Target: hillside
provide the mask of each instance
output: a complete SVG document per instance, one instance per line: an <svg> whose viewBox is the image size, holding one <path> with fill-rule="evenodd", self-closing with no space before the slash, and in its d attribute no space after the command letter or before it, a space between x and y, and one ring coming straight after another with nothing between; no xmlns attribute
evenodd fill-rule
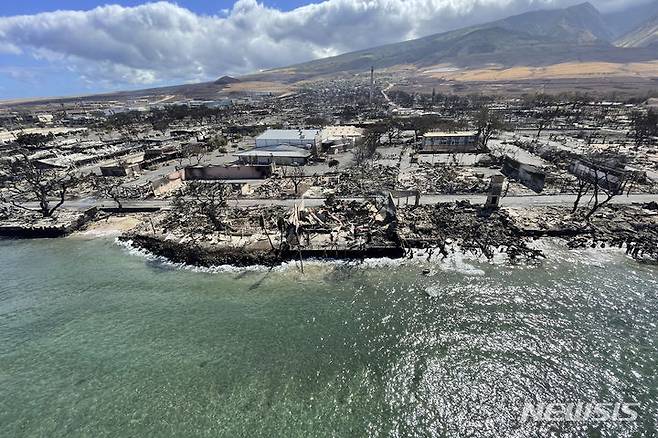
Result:
<svg viewBox="0 0 658 438"><path fill-rule="evenodd" d="M519 89L518 83L524 81L525 90L532 90L539 80L544 88L550 80L562 81L556 85L561 90L581 89L585 80L592 91L607 88L625 92L633 89L653 90L658 82L658 49L652 44L657 42L658 16L639 25L639 16L658 9L658 1L642 5L604 16L589 2L563 9L533 11L484 24L431 35L416 39L357 51L239 77L222 76L216 81L56 100L104 99L109 100L148 96L162 96L169 100L177 98L198 99L212 99L243 92L287 93L301 81L366 72L373 66L379 71L388 69L396 75L401 71L418 83L430 87L450 81L479 83L490 82L518 82L508 89ZM623 29L627 33L615 41Z"/></svg>
<svg viewBox="0 0 658 438"><path fill-rule="evenodd" d="M651 45L656 45L656 50L658 53L658 15L649 20L620 38L615 42L616 46L629 48L638 47L647 47Z"/></svg>
<svg viewBox="0 0 658 438"><path fill-rule="evenodd" d="M394 44L387 45L308 62L281 69L275 69L253 77L261 78L284 77L289 81L295 81L320 75L364 71L373 66L378 69L404 65L411 65L420 69L435 65L451 65L457 68L466 69L489 67L493 64L502 67L527 66L542 66L570 62L605 62L620 63L649 61L657 59L658 55L648 50L622 49L610 44L614 34L608 27L602 15L589 2L564 9L534 11L489 23Z"/></svg>
<svg viewBox="0 0 658 438"><path fill-rule="evenodd" d="M631 6L617 11L606 13L603 17L605 23L610 32L614 34L614 39L618 39L623 36L634 31L639 27L647 22L647 18L658 15L658 0L654 0L647 3Z"/></svg>
<svg viewBox="0 0 658 438"><path fill-rule="evenodd" d="M512 31L523 32L538 37L542 37L564 41L575 42L612 41L613 33L609 28L603 17L595 7L589 3L584 3L563 9L534 11L490 23L484 27L498 27Z"/></svg>
<svg viewBox="0 0 658 438"><path fill-rule="evenodd" d="M216 85L228 85L242 82L238 79L230 76L225 75L214 81L215 86Z"/></svg>

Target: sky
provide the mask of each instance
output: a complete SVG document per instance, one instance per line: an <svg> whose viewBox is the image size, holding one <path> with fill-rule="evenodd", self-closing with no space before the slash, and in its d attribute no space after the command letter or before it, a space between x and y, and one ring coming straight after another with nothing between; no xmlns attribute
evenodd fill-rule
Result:
<svg viewBox="0 0 658 438"><path fill-rule="evenodd" d="M563 7L575 4L579 0L327 0L315 3L302 0L186 0L153 2L141 0L0 0L0 99L42 96L78 95L212 80L225 74L238 75L419 37L505 17L535 9ZM593 4L603 12L648 0L592 0Z"/></svg>

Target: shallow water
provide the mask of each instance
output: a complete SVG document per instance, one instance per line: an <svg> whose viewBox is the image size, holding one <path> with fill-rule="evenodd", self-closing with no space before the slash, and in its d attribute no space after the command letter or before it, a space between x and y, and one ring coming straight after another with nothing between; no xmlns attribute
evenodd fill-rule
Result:
<svg viewBox="0 0 658 438"><path fill-rule="evenodd" d="M32 241L0 241L0 436L454 436L527 436L560 431L577 436L647 436L656 435L658 382L658 268L637 264L616 251L553 251L548 261L533 267L470 262L459 256L442 263L386 261L364 264L306 263L303 276L294 264L275 269L196 271L172 266L131 253L108 239L61 239ZM637 402L638 419L633 422L542 423L520 420L525 402ZM420 275L424 268L431 268L430 276Z"/></svg>

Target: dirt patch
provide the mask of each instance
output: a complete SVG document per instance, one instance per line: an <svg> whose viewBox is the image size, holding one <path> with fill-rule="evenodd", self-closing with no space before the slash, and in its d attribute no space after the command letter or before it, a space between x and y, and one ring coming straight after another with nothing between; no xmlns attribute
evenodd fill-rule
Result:
<svg viewBox="0 0 658 438"><path fill-rule="evenodd" d="M292 88L281 83L265 81L246 81L238 83L231 84L225 88L226 91L231 92L244 92L248 91L259 92L270 92L276 94L280 94L290 92Z"/></svg>
<svg viewBox="0 0 658 438"><path fill-rule="evenodd" d="M142 215L127 215L125 216L106 216L89 223L84 230L81 230L73 234L72 237L94 237L114 235L119 235L132 230L144 221Z"/></svg>

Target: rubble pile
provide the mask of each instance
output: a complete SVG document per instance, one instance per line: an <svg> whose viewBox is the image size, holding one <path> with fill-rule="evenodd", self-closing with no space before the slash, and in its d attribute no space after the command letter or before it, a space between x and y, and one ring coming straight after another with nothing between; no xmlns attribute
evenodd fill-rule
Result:
<svg viewBox="0 0 658 438"><path fill-rule="evenodd" d="M486 191L489 185L489 180L485 179L483 175L478 176L454 166L442 164L434 165L427 163L418 163L418 169L411 172L405 172L400 175L398 187L404 190L419 190L423 193L457 194L470 193L482 193Z"/></svg>
<svg viewBox="0 0 658 438"><path fill-rule="evenodd" d="M609 247L625 248L628 255L639 261L658 263L658 205L654 202L639 206L629 206L607 205L586 221L584 217L585 209L581 209L574 214L570 212L571 208L557 207L550 207L536 208L532 211L524 210L517 211L511 210L510 215L523 234L529 237L557 237L565 240L569 248L576 249L586 248Z"/></svg>
<svg viewBox="0 0 658 438"><path fill-rule="evenodd" d="M579 155L575 152L556 147L549 144L545 144L536 142L519 140L514 140L512 144L533 154L554 165L559 169L566 170L570 164L579 159Z"/></svg>
<svg viewBox="0 0 658 438"><path fill-rule="evenodd" d="M204 217L177 214L175 210L164 215L156 226L147 224L124 238L144 243L146 249L166 252L170 257L177 244L182 248L173 260L198 261L211 260L227 262L235 258L238 265L252 261L275 263L282 261L310 257L329 257L350 258L372 256L400 257L413 255L412 248L422 248L444 257L457 250L492 259L498 254L506 254L510 261L543 258L542 252L529 246L529 241L541 237L557 237L565 240L570 248L581 248L611 246L625 247L629 255L639 261L658 262L658 206L654 203L639 207L607 206L586 222L579 213L571 215L568 208L548 207L536 210L536 214L528 214L527 210L505 209L488 210L468 202L443 203L432 206L412 206L396 209L392 197L361 202L341 200L331 197L322 206L305 209L302 202L292 208L276 207L224 208L221 213L222 230L218 229Z"/></svg>
<svg viewBox="0 0 658 438"><path fill-rule="evenodd" d="M140 200L147 199L153 197L153 188L150 183L146 183L141 185L127 186L121 186L121 197L125 199L131 199Z"/></svg>
<svg viewBox="0 0 658 438"><path fill-rule="evenodd" d="M394 214L384 203L375 201L360 202L354 201L338 201L331 198L322 207L306 208L301 204L292 208L272 207L223 208L220 215L222 226L221 231L202 214L181 214L176 208L165 214L158 221L157 228L163 234L198 241L224 241L228 244L232 241L231 237L248 238L254 236L258 239L268 238L277 249L292 225L297 239L292 246L298 246L306 249L335 248L355 248L367 245L384 246L391 245L395 240L394 229L391 225L394 221ZM138 232L148 232L150 224L146 223Z"/></svg>
<svg viewBox="0 0 658 438"><path fill-rule="evenodd" d="M297 240L295 243L303 247L317 250L324 249L363 249L374 246L379 247L395 246L397 241L395 230L395 209L385 203L375 200L363 202L351 201L340 201L330 198L324 206L311 209L299 209L292 214L297 216L288 222L296 227Z"/></svg>
<svg viewBox="0 0 658 438"><path fill-rule="evenodd" d="M591 220L583 228L583 233L570 239L568 243L570 248L604 247L608 246L626 248L626 253L636 260L651 263L658 263L658 205L654 202L640 207L609 205L593 216Z"/></svg>
<svg viewBox="0 0 658 438"><path fill-rule="evenodd" d="M5 204L0 206L0 237L23 238L61 237L69 234L79 229L95 217L97 211L94 207L86 211L79 211L59 209L50 217L44 217L41 213L18 208Z"/></svg>
<svg viewBox="0 0 658 438"><path fill-rule="evenodd" d="M438 250L443 257L448 256L453 245L464 251L492 259L497 252L505 252L511 260L522 258L531 259L543 257L542 252L528 247L522 232L513 222L504 210L488 212L465 201L457 203L441 203L434 206L416 206L398 210L398 232L402 244L409 248L426 248Z"/></svg>
<svg viewBox="0 0 658 438"><path fill-rule="evenodd" d="M294 184L290 179L280 178L270 178L261 184L255 185L252 192L247 197L260 198L284 198L289 195L294 193Z"/></svg>
<svg viewBox="0 0 658 438"><path fill-rule="evenodd" d="M340 180L336 188L336 195L343 196L373 195L395 189L398 172L398 168L377 164L364 164L360 166L353 166L346 169L342 172Z"/></svg>
<svg viewBox="0 0 658 438"><path fill-rule="evenodd" d="M391 200L384 202L371 201L362 203L330 200L324 206L307 209L298 204L291 209L277 207L224 208L221 213L222 231L201 215L183 215L174 211L162 215L156 225L146 222L121 238L173 261L205 266L209 263L234 264L240 266L251 263L272 264L285 260L319 256L323 257L356 258L367 256L381 256L398 257L403 255L395 230L395 208Z"/></svg>
<svg viewBox="0 0 658 438"><path fill-rule="evenodd" d="M257 236L265 237L265 230L278 235L279 221L289 213L285 207L268 207L222 208L220 215L220 221L224 227L222 231L217 230L207 217L200 214L191 215L182 213L176 209L173 209L162 216L158 222L158 229L164 234L171 234L178 237L190 238L194 240L201 240L216 241L224 239L230 240L230 236L244 237ZM148 229L149 224L147 222L143 231Z"/></svg>
<svg viewBox="0 0 658 438"><path fill-rule="evenodd" d="M17 210L19 210L17 208L9 204L5 204L3 203L1 204L0 205L0 221L6 221L15 216L18 214Z"/></svg>

